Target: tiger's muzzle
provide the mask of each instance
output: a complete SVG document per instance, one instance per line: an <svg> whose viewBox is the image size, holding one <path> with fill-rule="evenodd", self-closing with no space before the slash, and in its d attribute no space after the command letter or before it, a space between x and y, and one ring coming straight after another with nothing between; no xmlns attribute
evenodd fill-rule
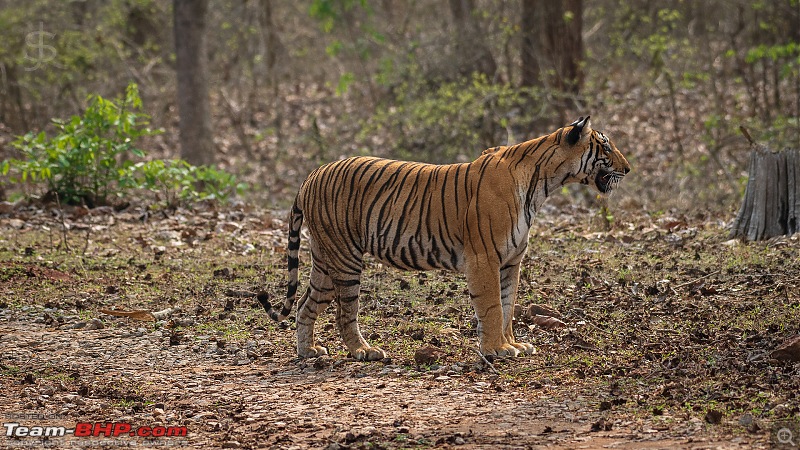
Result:
<svg viewBox="0 0 800 450"><path fill-rule="evenodd" d="M595 183L598 189L602 193L609 193L621 180L624 177L625 173L611 170L605 168L601 168L598 172L595 178Z"/></svg>

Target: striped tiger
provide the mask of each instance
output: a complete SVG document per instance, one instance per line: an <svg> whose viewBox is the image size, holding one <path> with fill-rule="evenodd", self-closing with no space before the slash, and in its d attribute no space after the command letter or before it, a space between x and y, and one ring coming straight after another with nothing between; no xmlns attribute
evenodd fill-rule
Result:
<svg viewBox="0 0 800 450"><path fill-rule="evenodd" d="M258 299L273 320L282 321L291 313L297 293L301 225L305 222L309 232L312 267L309 286L300 299L297 309L297 351L300 357L314 357L327 354L327 350L315 341L314 322L332 301L337 301L336 321L338 329L351 355L358 360L379 360L387 357L383 350L367 343L359 330L358 319L360 282L364 255L368 253L385 264L404 270L446 269L466 273L470 300L478 319L480 350L484 355L501 356L533 353L533 345L516 341L512 327L512 319L517 293L521 261L527 249L528 235L534 215L548 196L570 183L586 184L602 193L610 192L630 169L629 163L605 135L592 129L587 116L550 134L519 144L488 149L471 163L439 165L366 157L353 157L324 165L313 171L302 184L290 212L287 254L289 275L288 293L280 311L272 307L265 296Z"/></svg>

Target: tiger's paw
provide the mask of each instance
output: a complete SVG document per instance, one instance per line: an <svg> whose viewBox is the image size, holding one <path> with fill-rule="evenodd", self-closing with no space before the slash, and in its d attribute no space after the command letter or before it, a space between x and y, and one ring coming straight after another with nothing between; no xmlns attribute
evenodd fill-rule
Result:
<svg viewBox="0 0 800 450"><path fill-rule="evenodd" d="M357 360L362 361L378 361L387 358L386 352L381 349L377 347L365 347L367 346L359 348L353 352L351 352L352 356Z"/></svg>
<svg viewBox="0 0 800 450"><path fill-rule="evenodd" d="M299 356L303 358L313 358L329 354L326 348L321 346L313 346L298 351Z"/></svg>
<svg viewBox="0 0 800 450"><path fill-rule="evenodd" d="M520 354L520 350L512 344L507 344L507 343L495 348L488 348L481 345L481 353L485 356L493 356L500 357L511 356L515 357Z"/></svg>
<svg viewBox="0 0 800 450"><path fill-rule="evenodd" d="M533 344L516 342L511 344L512 345L519 350L521 356L522 355L532 355L536 353L536 348L532 345Z"/></svg>

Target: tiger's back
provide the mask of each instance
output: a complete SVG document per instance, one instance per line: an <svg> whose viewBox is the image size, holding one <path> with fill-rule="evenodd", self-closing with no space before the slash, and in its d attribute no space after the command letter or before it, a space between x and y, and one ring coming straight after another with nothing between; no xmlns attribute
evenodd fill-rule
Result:
<svg viewBox="0 0 800 450"><path fill-rule="evenodd" d="M354 157L324 165L313 172L301 188L296 201L304 212L306 224L314 240L323 241L340 254L356 256L366 252L388 265L407 270L425 270L436 269L463 270L462 208L470 201L473 187L469 178L470 164L436 165L368 157Z"/></svg>

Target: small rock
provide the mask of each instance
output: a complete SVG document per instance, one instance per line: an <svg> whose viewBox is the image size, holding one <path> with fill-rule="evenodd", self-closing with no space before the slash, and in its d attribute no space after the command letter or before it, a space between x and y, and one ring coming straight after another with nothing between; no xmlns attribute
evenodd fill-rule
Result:
<svg viewBox="0 0 800 450"><path fill-rule="evenodd" d="M437 361L441 355L441 350L435 347L431 346L426 346L417 350L414 355L414 361L419 365L430 365Z"/></svg>
<svg viewBox="0 0 800 450"><path fill-rule="evenodd" d="M704 418L705 421L710 424L719 424L721 421L723 417L723 413L719 411L713 409L709 409Z"/></svg>
<svg viewBox="0 0 800 450"><path fill-rule="evenodd" d="M227 441L223 443L222 448L239 448L242 446L241 445L238 441L232 440L231 441Z"/></svg>
<svg viewBox="0 0 800 450"><path fill-rule="evenodd" d="M7 223L11 227L16 229L20 229L24 227L25 223L24 221L19 219L13 218L14 219L9 219Z"/></svg>
<svg viewBox="0 0 800 450"><path fill-rule="evenodd" d="M739 425L743 426L748 432L753 433L758 433L761 429L754 417L750 413L746 413L741 416L739 420Z"/></svg>
<svg viewBox="0 0 800 450"><path fill-rule="evenodd" d="M86 327L88 323L83 321L82 321L69 325L65 326L64 329L82 329Z"/></svg>
<svg viewBox="0 0 800 450"><path fill-rule="evenodd" d="M16 204L6 201L2 201L4 202L0 202L0 214L4 214L12 212L15 208Z"/></svg>
<svg viewBox="0 0 800 450"><path fill-rule="evenodd" d="M453 442L456 445L463 445L465 444L465 440L460 436L456 436Z"/></svg>
<svg viewBox="0 0 800 450"><path fill-rule="evenodd" d="M86 324L85 329L88 330L94 330L105 329L104 325L100 319L94 318Z"/></svg>

